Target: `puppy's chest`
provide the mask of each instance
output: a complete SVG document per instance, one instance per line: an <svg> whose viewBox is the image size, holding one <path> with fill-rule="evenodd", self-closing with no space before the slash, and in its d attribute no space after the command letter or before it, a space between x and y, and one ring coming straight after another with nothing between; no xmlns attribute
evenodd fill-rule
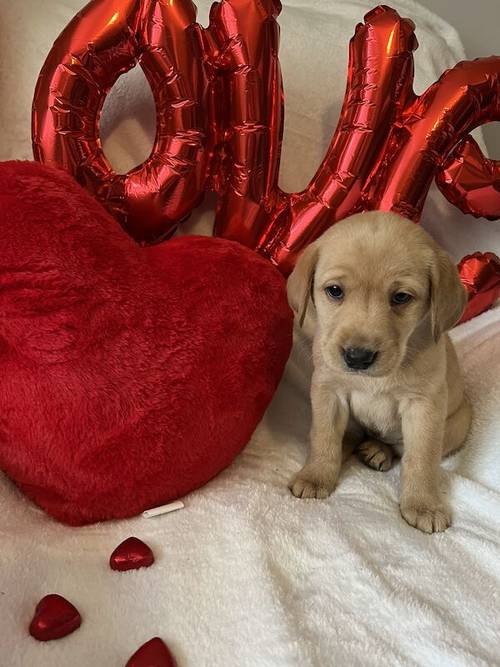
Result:
<svg viewBox="0 0 500 667"><path fill-rule="evenodd" d="M401 419L398 410L398 404L396 400L388 394L371 394L359 391L352 391L350 398L350 405L351 415L365 430L371 436L380 439L388 443L397 444L401 442L402 438Z"/></svg>

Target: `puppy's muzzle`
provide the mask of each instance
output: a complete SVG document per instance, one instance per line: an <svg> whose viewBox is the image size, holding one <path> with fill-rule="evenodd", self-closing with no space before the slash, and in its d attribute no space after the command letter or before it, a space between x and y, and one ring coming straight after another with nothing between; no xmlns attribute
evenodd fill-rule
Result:
<svg viewBox="0 0 500 667"><path fill-rule="evenodd" d="M342 348L342 356L348 368L355 370L366 370L373 364L377 356L378 352L367 348L357 347L349 347L347 348Z"/></svg>

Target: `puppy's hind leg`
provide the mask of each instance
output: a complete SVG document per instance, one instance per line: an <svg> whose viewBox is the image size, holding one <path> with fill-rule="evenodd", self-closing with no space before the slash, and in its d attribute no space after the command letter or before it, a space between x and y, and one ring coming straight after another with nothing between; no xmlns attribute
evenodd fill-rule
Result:
<svg viewBox="0 0 500 667"><path fill-rule="evenodd" d="M342 463L345 463L355 452L364 439L365 435L364 430L355 421L350 419L342 441Z"/></svg>
<svg viewBox="0 0 500 667"><path fill-rule="evenodd" d="M393 466L394 452L390 445L374 439L363 440L358 447L356 452L359 458L364 464L373 469L379 471L387 471Z"/></svg>

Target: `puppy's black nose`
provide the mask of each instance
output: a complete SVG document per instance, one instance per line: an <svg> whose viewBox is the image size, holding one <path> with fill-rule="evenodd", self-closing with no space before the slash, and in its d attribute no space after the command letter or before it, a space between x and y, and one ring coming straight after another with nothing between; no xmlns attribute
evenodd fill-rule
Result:
<svg viewBox="0 0 500 667"><path fill-rule="evenodd" d="M372 365L377 355L377 352L366 348L354 347L342 348L342 355L347 366L352 369L360 370L364 370Z"/></svg>

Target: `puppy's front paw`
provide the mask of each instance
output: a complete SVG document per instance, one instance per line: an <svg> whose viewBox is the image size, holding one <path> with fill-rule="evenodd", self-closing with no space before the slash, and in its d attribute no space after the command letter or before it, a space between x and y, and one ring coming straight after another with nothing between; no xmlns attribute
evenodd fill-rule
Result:
<svg viewBox="0 0 500 667"><path fill-rule="evenodd" d="M408 524L426 533L442 532L448 528L451 524L451 517L449 512L441 505L437 503L417 503L407 502L401 504L400 510L403 517Z"/></svg>
<svg viewBox="0 0 500 667"><path fill-rule="evenodd" d="M325 470L316 465L306 464L302 469L290 483L289 488L294 496L305 499L310 498L325 499L331 494L335 487L337 478L337 474L333 473L325 473Z"/></svg>

